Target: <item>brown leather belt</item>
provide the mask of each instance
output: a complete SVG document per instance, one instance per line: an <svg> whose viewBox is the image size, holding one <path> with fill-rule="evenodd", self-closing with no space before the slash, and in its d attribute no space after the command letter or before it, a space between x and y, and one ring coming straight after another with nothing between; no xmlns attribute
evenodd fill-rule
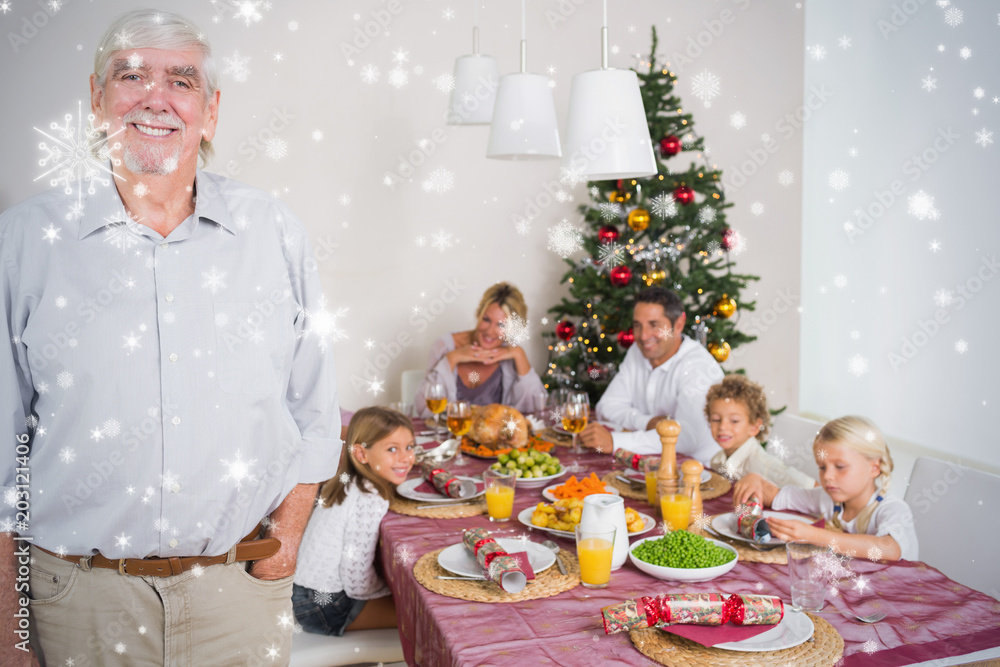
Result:
<svg viewBox="0 0 1000 667"><path fill-rule="evenodd" d="M89 557L73 555L61 555L35 545L37 548L50 555L72 562L81 563L83 559L90 558L90 567L118 570L122 575L164 577L180 574L198 565L205 567L212 565L226 563L229 559L229 552L213 557L188 557L109 559L98 553ZM235 556L232 562L260 560L274 555L282 545L277 538L255 539L262 527L259 523L256 528L235 546Z"/></svg>

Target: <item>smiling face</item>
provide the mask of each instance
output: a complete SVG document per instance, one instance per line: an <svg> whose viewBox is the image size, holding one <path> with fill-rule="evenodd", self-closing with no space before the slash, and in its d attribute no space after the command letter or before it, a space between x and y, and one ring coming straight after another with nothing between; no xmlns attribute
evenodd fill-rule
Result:
<svg viewBox="0 0 1000 667"><path fill-rule="evenodd" d="M711 431L714 439L727 454L731 454L750 438L755 436L761 431L762 420L751 421L748 408L743 402L731 399L719 399L712 400L709 406L709 419Z"/></svg>
<svg viewBox="0 0 1000 667"><path fill-rule="evenodd" d="M864 504L875 490L875 480L880 474L879 459L870 459L859 452L834 442L818 441L813 448L819 470L819 481L824 489L836 503L846 503L855 499Z"/></svg>
<svg viewBox="0 0 1000 667"><path fill-rule="evenodd" d="M125 169L133 174L166 175L178 170L193 173L197 166L198 150L203 137L209 142L214 136L218 114L219 90L209 96L201 68L202 56L199 51L178 51L155 49L135 49L116 52L110 59L104 87L98 87L95 75L91 76L92 109L98 123L108 123L108 135L116 134L109 143L121 142Z"/></svg>
<svg viewBox="0 0 1000 667"><path fill-rule="evenodd" d="M502 326L506 319L507 315L497 303L492 303L483 312L473 333L473 339L481 348L488 349L500 347L504 342L502 335Z"/></svg>
<svg viewBox="0 0 1000 667"><path fill-rule="evenodd" d="M355 445L352 452L357 462L368 465L372 472L377 476L393 484L398 485L405 481L415 461L415 443L413 433L405 427L398 427L386 437L377 441L369 447Z"/></svg>
<svg viewBox="0 0 1000 667"><path fill-rule="evenodd" d="M665 362L676 353L681 344L685 318L683 312L672 324L667 317L663 307L659 304L643 302L639 302L634 306L633 315L633 330L636 343L639 347L641 353L655 368Z"/></svg>

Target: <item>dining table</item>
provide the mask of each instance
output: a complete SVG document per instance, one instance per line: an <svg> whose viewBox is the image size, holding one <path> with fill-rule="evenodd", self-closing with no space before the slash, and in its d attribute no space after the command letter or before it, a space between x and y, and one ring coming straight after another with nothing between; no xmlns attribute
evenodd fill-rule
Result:
<svg viewBox="0 0 1000 667"><path fill-rule="evenodd" d="M510 522L492 523L485 514L465 518L433 519L388 512L381 524L379 566L395 598L400 637L407 665L425 667L472 665L548 665L589 667L597 665L658 665L635 648L627 632L605 635L600 609L632 599L669 593L715 592L778 596L789 605L790 590L787 564L741 561L729 572L708 582L684 583L659 579L641 572L629 561L612 573L608 587L594 590L581 585L549 597L510 603L472 602L434 593L418 583L413 564L424 554L462 542L463 530L485 526L495 538L514 537L539 542L552 538L561 548L575 554L575 541L529 528L516 520L519 511L543 501L541 488L516 488L514 511ZM1000 656L1000 601L949 579L935 568L920 561L873 561L863 558L843 559L849 575L817 615L828 622L843 639L843 655L829 663L838 667L890 667L948 658L952 661L927 664L965 664L954 656L970 656L970 660ZM574 455L567 447L554 447L553 452L565 466L576 462L586 475L593 472L600 477L616 468L611 456L590 451ZM490 461L465 455L461 466L453 460L441 465L454 474L476 476L490 465ZM732 491L703 503L705 515L732 512ZM625 499L626 506L656 517L660 515L644 500ZM870 624L853 619L875 612L885 613L883 620ZM662 521L644 537L664 534ZM774 663L755 662L754 653L745 653L747 665Z"/></svg>

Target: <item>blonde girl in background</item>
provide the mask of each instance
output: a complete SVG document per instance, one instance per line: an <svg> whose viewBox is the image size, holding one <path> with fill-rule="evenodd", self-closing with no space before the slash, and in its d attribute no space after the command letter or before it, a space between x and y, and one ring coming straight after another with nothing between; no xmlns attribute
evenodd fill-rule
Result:
<svg viewBox="0 0 1000 667"><path fill-rule="evenodd" d="M865 417L847 416L826 423L816 437L813 448L820 475L820 488L806 489L788 486L781 488L756 475L743 478L739 496L734 492L734 503L738 504L756 493L765 506L777 510L791 510L823 517L829 527L820 528L795 520L767 519L772 535L783 541L797 540L830 547L841 553L881 560L918 560L918 547L911 510L904 500L886 495L893 465L885 439L876 425Z"/></svg>
<svg viewBox="0 0 1000 667"><path fill-rule="evenodd" d="M340 636L347 630L397 627L395 607L390 591L375 569L375 555L381 521L388 510L390 497L397 485L405 481L415 460L415 443L410 418L382 407L369 407L354 413L347 431L344 453L336 476L323 484L300 546L292 595L294 615L305 631Z"/></svg>

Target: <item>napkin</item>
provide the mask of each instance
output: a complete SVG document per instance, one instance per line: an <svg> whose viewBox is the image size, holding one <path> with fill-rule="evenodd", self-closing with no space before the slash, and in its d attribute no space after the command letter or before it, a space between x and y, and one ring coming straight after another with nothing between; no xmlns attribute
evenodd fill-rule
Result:
<svg viewBox="0 0 1000 667"><path fill-rule="evenodd" d="M483 574L485 578L496 583L505 591L511 593L518 593L526 586L528 577L526 573L520 566L518 560L514 555L507 553L485 528L477 527L468 529L463 534L463 542L468 550L474 555L477 561L483 569Z"/></svg>
<svg viewBox="0 0 1000 667"><path fill-rule="evenodd" d="M707 647L711 647L723 643L741 641L771 630L774 625L759 625L737 626L729 624L718 626L688 625L676 624L678 625L664 625L658 626L661 630L690 640Z"/></svg>

